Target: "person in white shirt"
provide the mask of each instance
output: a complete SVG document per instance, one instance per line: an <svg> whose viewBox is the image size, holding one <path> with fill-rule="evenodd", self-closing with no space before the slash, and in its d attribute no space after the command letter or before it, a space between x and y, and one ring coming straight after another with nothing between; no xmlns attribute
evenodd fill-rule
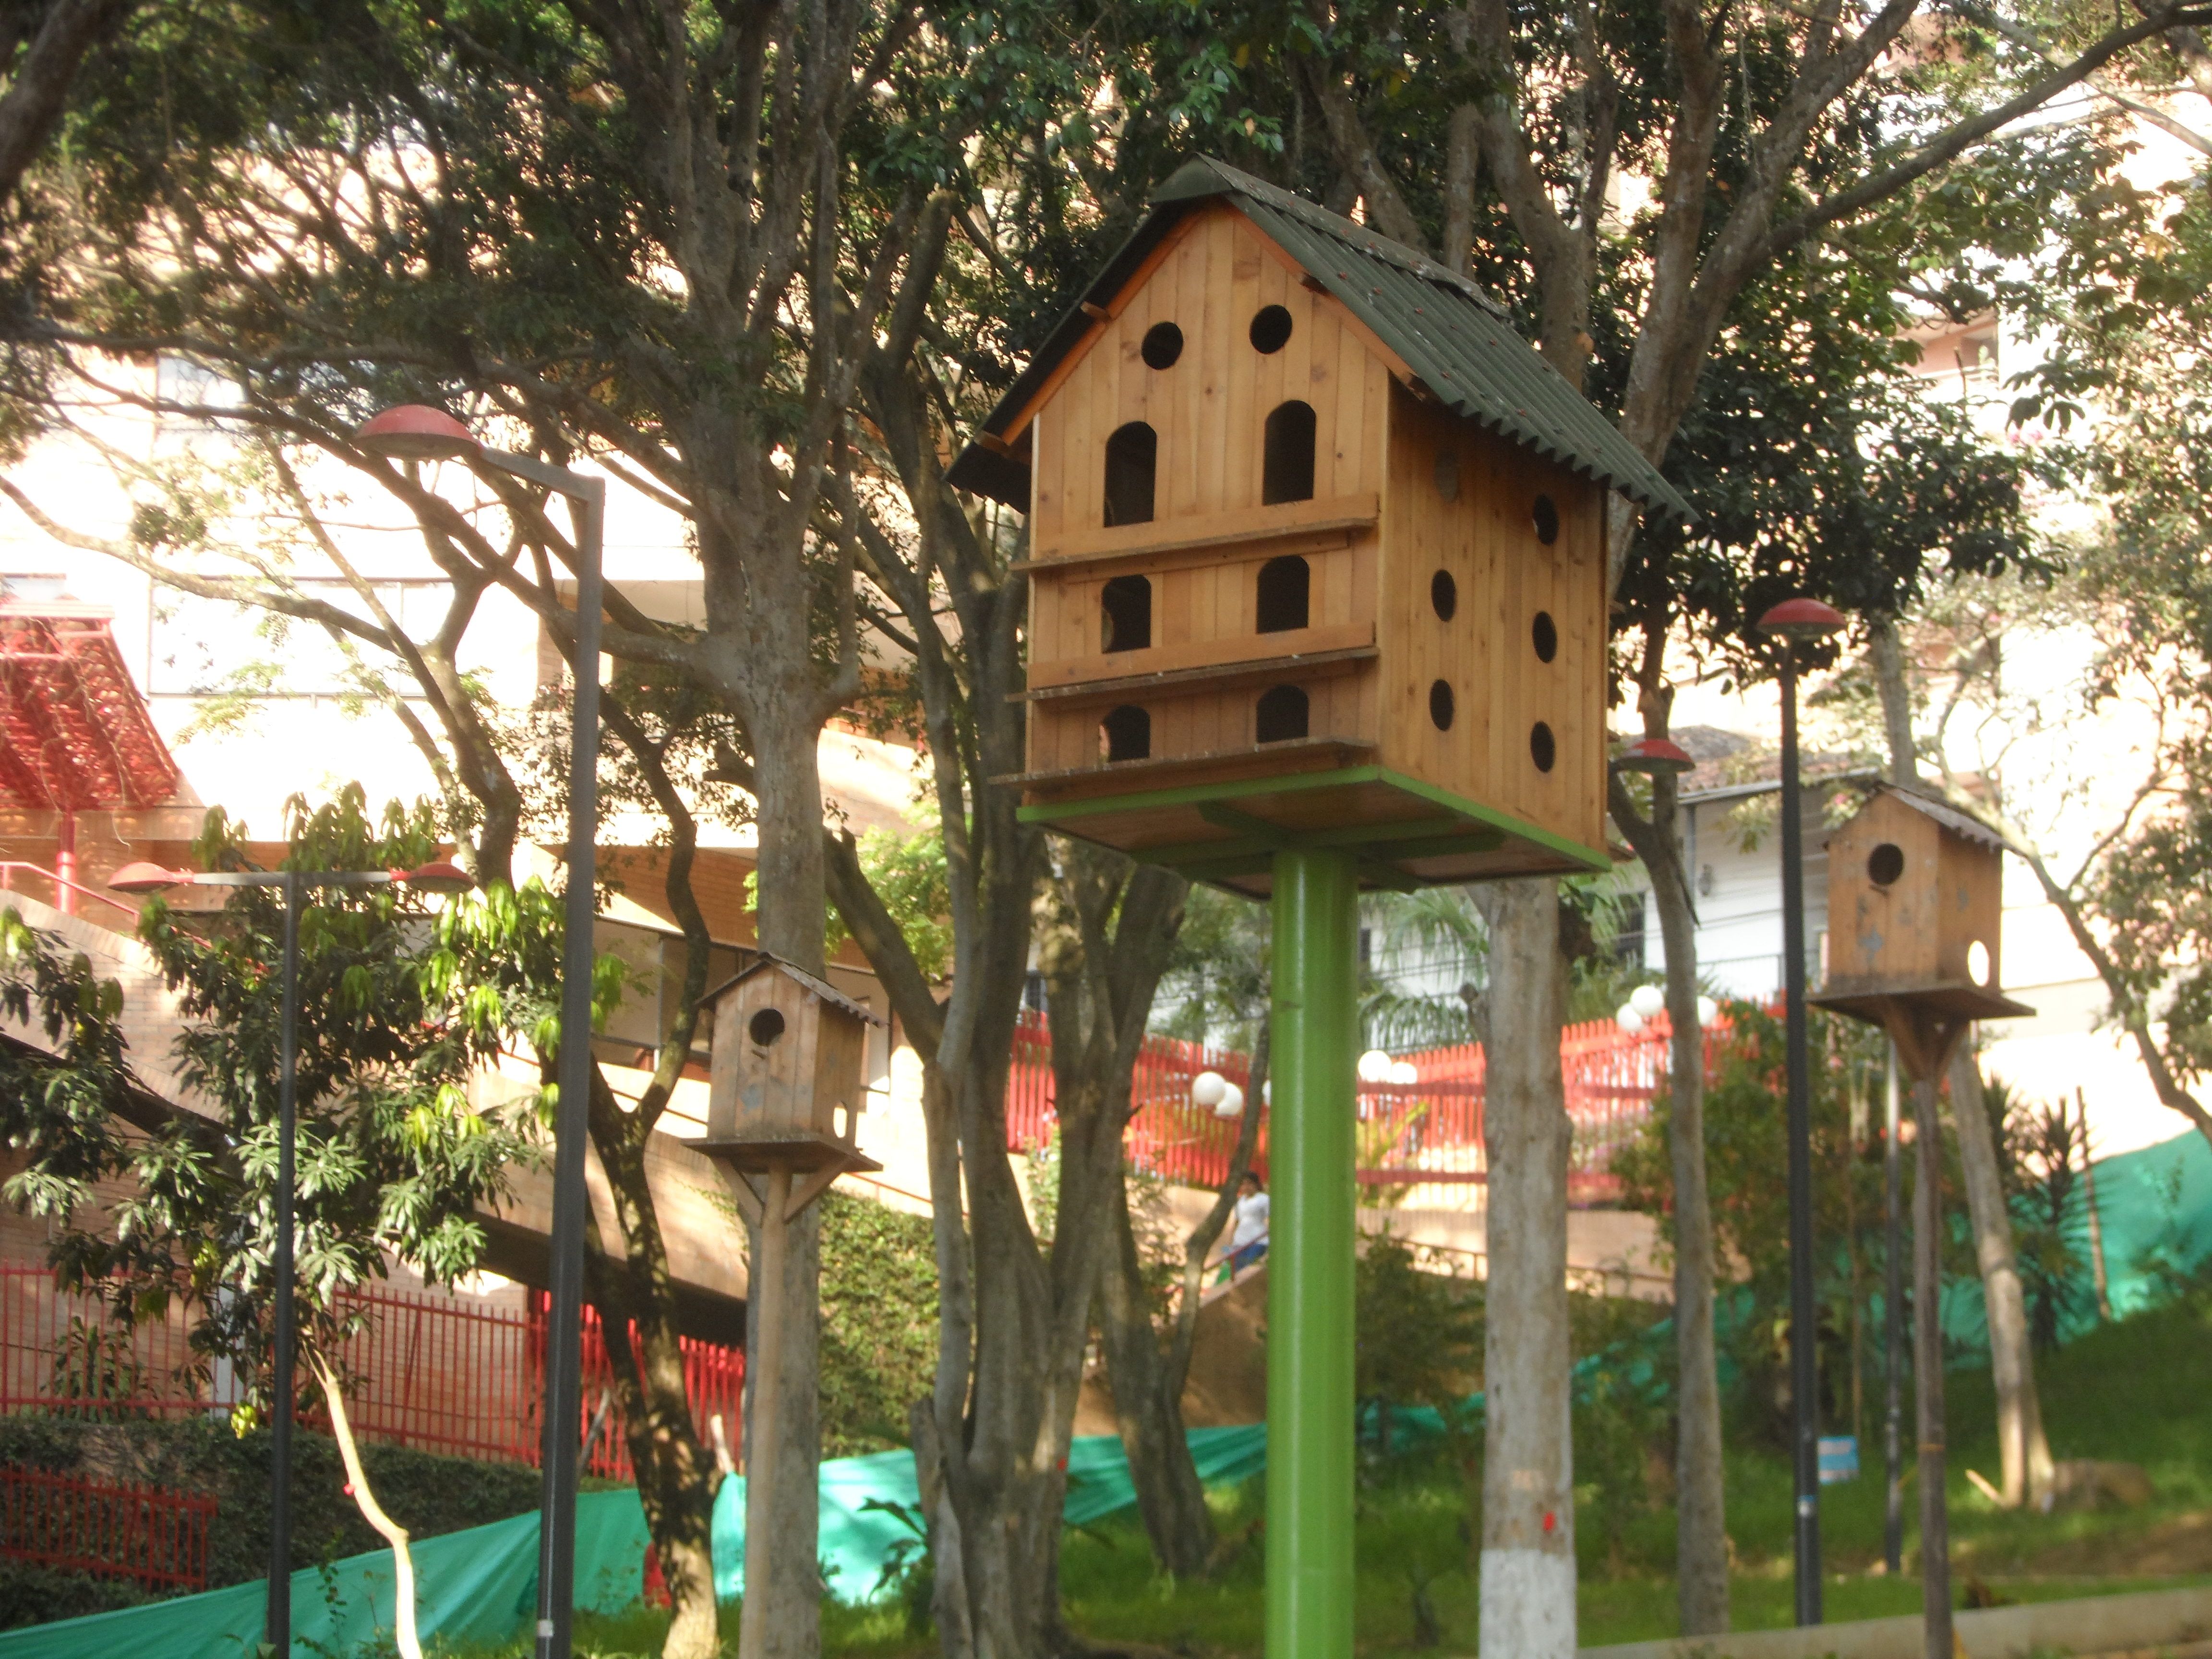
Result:
<svg viewBox="0 0 2212 1659"><path fill-rule="evenodd" d="M1228 1266L1231 1274L1262 1259L1267 1252L1270 1202L1256 1176L1248 1170L1242 1177L1235 1208L1235 1222L1231 1235Z"/></svg>

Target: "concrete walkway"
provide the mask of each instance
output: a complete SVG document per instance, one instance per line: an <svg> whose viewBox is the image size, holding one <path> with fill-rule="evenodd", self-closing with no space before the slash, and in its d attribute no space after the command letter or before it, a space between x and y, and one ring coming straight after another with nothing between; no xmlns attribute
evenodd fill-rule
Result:
<svg viewBox="0 0 2212 1659"><path fill-rule="evenodd" d="M2070 1655L2081 1659L2191 1659L2212 1650L2212 1588L2191 1588L1963 1611L1954 1615L1958 1650L1970 1659L2031 1659L2031 1656ZM1796 1629L1747 1632L1719 1638L1681 1638L1581 1649L1579 1659L1925 1659L1923 1620L1917 1615Z"/></svg>

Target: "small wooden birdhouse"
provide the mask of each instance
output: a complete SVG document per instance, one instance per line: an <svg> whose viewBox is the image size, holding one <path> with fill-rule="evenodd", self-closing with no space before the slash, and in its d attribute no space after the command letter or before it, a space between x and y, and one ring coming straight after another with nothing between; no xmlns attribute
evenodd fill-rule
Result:
<svg viewBox="0 0 2212 1659"><path fill-rule="evenodd" d="M867 1029L884 1023L817 977L773 957L764 957L703 999L713 1015L708 1134L699 1150L741 1171L781 1170L795 1172L879 1168L856 1150L857 1119L865 1104Z"/></svg>
<svg viewBox="0 0 2212 1659"><path fill-rule="evenodd" d="M2032 1013L2000 990L2002 840L1967 813L1914 789L1884 786L1829 837L1828 970L1820 1004L1873 1020L1882 1018L1882 1006L1903 1000L1932 1012L1971 1020Z"/></svg>
<svg viewBox="0 0 2212 1659"><path fill-rule="evenodd" d="M1687 512L1657 472L1515 331L1505 313L1469 281L1359 225L1214 161L1183 167L954 464L953 481L1028 514L1031 592L1024 817L1255 895L1267 891L1272 854L1287 842L1357 848L1366 882L1393 886L1604 866L1607 495L1615 489L1661 511Z"/></svg>

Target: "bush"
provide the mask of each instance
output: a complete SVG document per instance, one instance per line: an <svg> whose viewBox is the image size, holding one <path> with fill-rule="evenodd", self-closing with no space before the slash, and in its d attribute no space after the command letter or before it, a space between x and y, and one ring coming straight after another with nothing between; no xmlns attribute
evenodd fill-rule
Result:
<svg viewBox="0 0 2212 1659"><path fill-rule="evenodd" d="M933 1388L938 1347L938 1287L931 1218L896 1211L873 1200L832 1191L823 1197L820 1407L823 1455L836 1457L900 1449L908 1444L908 1408Z"/></svg>
<svg viewBox="0 0 2212 1659"><path fill-rule="evenodd" d="M112 1484L141 1486L214 1497L222 1507L210 1535L209 1585L213 1588L264 1577L269 1548L270 1437L264 1429L238 1437L216 1416L88 1423L39 1413L0 1417L0 1462ZM386 1510L418 1539L489 1522L533 1510L538 1502L541 1479L534 1468L442 1456L400 1447L366 1444L362 1453L371 1485ZM297 1569L386 1547L344 1492L345 1476L335 1441L325 1436L300 1431L294 1437L292 1564Z"/></svg>
<svg viewBox="0 0 2212 1659"><path fill-rule="evenodd" d="M129 1607L152 1599L146 1591L130 1581L102 1577L0 1558L0 1629L45 1623Z"/></svg>

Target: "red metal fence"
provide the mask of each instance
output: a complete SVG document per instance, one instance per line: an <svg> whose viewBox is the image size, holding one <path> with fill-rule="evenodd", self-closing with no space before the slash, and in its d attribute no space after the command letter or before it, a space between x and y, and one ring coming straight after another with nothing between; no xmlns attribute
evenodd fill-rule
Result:
<svg viewBox="0 0 2212 1659"><path fill-rule="evenodd" d="M1418 1077L1413 1083L1360 1083L1358 1097L1358 1179L1367 1187L1480 1182L1487 1178L1483 1143L1484 1058L1480 1045L1469 1043L1407 1055ZM1570 1193L1581 1202L1601 1201L1619 1191L1612 1160L1638 1133L1667 1070L1670 1030L1663 1015L1633 1036L1607 1020L1570 1025L1562 1033L1561 1058L1571 1132ZM1132 1160L1175 1182L1212 1187L1224 1181L1240 1125L1191 1104L1190 1081L1202 1071L1213 1070L1249 1091L1249 1060L1238 1054L1158 1036L1146 1037L1135 1069L1128 1146ZM1026 1012L1015 1038L1007 1099L1007 1143L1016 1149L1043 1143L1052 1133L1051 1035L1043 1014ZM1267 1133L1262 1103L1256 1165L1265 1178ZM1723 1019L1706 1033L1707 1065L1728 1025Z"/></svg>
<svg viewBox="0 0 2212 1659"><path fill-rule="evenodd" d="M218 1505L213 1498L127 1486L107 1486L28 1469L0 1467L0 1555L74 1571L131 1579L150 1589L203 1589L207 1581L209 1531Z"/></svg>
<svg viewBox="0 0 2212 1659"><path fill-rule="evenodd" d="M339 1356L351 1422L360 1438L487 1461L538 1463L540 1455L547 1299L534 1292L527 1310L471 1305L434 1294L373 1286L349 1293L349 1301L369 1316ZM84 1415L171 1415L222 1409L235 1396L191 1353L181 1315L125 1333L109 1323L98 1298L58 1289L44 1266L0 1263L0 1411L35 1408ZM718 1413L734 1452L738 1436L744 1359L739 1349L686 1339L682 1339L687 1389L698 1432L706 1437ZM613 1368L595 1312L586 1308L584 1335L585 1433L605 1392L612 1397ZM632 1468L617 1407L611 1410L586 1460L589 1473L627 1480ZM319 1405L309 1395L301 1403L308 1421L320 1417Z"/></svg>

